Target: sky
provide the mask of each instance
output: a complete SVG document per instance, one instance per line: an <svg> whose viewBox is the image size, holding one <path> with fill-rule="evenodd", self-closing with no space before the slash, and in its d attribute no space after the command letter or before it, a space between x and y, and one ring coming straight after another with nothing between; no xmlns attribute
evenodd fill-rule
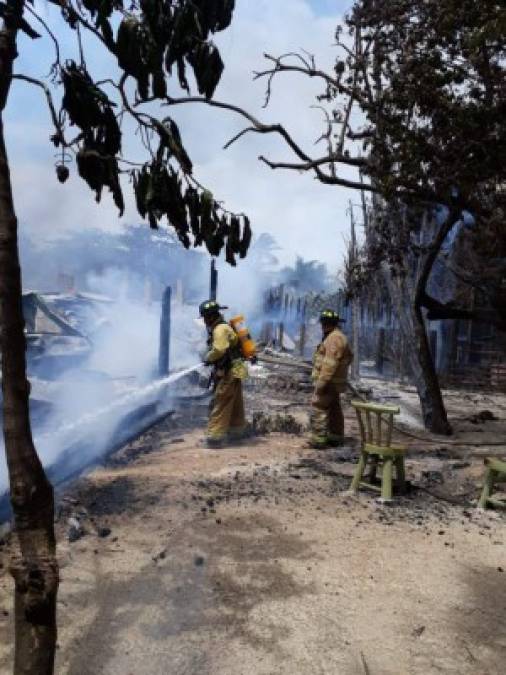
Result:
<svg viewBox="0 0 506 675"><path fill-rule="evenodd" d="M260 154L279 161L294 160L280 138L249 133L225 151L222 146L246 125L239 116L200 105L185 105L169 110L180 128L184 143L194 163L194 175L232 210L247 212L255 233L270 232L283 249L278 253L282 263L291 263L297 255L325 262L333 273L342 263L346 236L349 230L348 201L358 202L358 196L349 190L320 184L310 174L270 169L257 160ZM318 67L331 69L337 54L333 44L335 27L352 3L348 0L238 0L232 26L216 37L225 65L225 72L215 94L215 99L237 104L267 123L281 122L309 154L320 156L326 150L323 145L313 145L324 129L322 112L311 108L323 85L308 78L285 73L274 82L271 104L263 110L265 82L252 80L252 73L265 67L264 52L276 55L302 48L315 55ZM11 166L15 203L20 227L40 240L69 235L86 226L118 231L125 223L139 223L130 189L125 189L127 208L123 218L119 219L110 195L105 192L100 205L95 204L94 195L71 167L71 179L62 187L54 176L55 149L48 140L52 131L44 98L40 91L20 82L14 82L5 117L5 130ZM52 43L45 38L34 42L22 37L15 71L41 78L47 75L52 59ZM85 43L88 67L95 78L111 75L115 65L92 40ZM53 5L36 0L36 8L59 36L63 25ZM126 155L137 161L145 158L133 133L128 135L125 144ZM76 57L74 42L64 37L61 46L63 57ZM175 82L168 89L177 94ZM165 117L167 107L158 110Z"/></svg>

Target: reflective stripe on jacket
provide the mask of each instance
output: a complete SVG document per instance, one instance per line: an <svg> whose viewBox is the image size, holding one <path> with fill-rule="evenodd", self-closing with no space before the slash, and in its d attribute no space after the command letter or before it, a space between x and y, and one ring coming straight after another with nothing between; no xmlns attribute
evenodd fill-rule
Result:
<svg viewBox="0 0 506 675"><path fill-rule="evenodd" d="M210 348L206 356L206 361L215 364L220 371L219 362L230 351L235 352L239 342L238 336L229 324L219 322L212 330L212 338ZM231 371L234 378L245 379L248 373L246 365L241 358L234 358L235 354L231 353Z"/></svg>
<svg viewBox="0 0 506 675"><path fill-rule="evenodd" d="M353 354L349 346L346 336L339 330L335 327L325 338L316 350L313 359L313 364L312 379L321 384L331 383L337 385L340 390L344 391L347 379L349 366L353 359Z"/></svg>

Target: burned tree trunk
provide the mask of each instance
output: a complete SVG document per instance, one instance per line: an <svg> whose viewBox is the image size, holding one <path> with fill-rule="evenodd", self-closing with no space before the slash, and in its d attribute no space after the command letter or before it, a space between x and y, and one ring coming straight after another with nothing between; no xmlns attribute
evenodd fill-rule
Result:
<svg viewBox="0 0 506 675"><path fill-rule="evenodd" d="M448 435L452 434L452 429L449 423L433 358L425 326L424 320L420 306L414 305L410 308L413 317L414 333L415 359L410 358L412 369L416 359L419 369L414 368L416 386L420 398L423 418L426 428L434 433Z"/></svg>
<svg viewBox="0 0 506 675"><path fill-rule="evenodd" d="M4 137L2 112L5 108L12 78L12 66L17 55L16 46L17 31L22 19L24 3L20 0L9 3L10 13L5 15L4 26L0 33L0 300L3 412L3 426L13 512L18 549L12 560L11 570L15 583L15 675L49 675L53 673L56 638L56 599L58 584L58 569L55 552L53 489L46 476L33 443L29 414L29 385L26 375L26 347L22 306L22 290L17 237L17 221L14 209L9 167Z"/></svg>
<svg viewBox="0 0 506 675"><path fill-rule="evenodd" d="M448 435L452 433L446 411L426 329L423 308L432 271L443 244L450 231L462 217L462 208L456 204L449 208L443 221L433 216L430 222L427 210L424 214L418 237L415 241L412 234L418 231L406 222L408 212L404 209L399 227L409 235L409 248L393 265L384 260L381 264L382 273L397 315L409 365L419 397L425 427L434 433Z"/></svg>
<svg viewBox="0 0 506 675"><path fill-rule="evenodd" d="M452 432L448 419L427 335L421 307L416 305L414 293L408 275L397 275L394 279L387 265L383 265L383 271L398 318L401 332L405 345L406 355L420 401L422 415L425 427L433 433L448 435Z"/></svg>

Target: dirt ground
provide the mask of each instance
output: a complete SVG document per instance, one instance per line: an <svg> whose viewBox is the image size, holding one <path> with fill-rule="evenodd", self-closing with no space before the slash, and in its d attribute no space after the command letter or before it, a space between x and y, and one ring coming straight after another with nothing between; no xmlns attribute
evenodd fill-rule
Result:
<svg viewBox="0 0 506 675"><path fill-rule="evenodd" d="M499 675L506 672L506 515L474 510L483 472L482 455L501 453L486 445L506 434L506 405L503 397L493 401L478 393L469 399L448 394L447 400L457 431L452 445L430 444L408 437L407 473L414 489L391 506L378 505L372 494L346 495L356 458L356 426L347 408L347 431L351 440L344 448L319 451L306 448L304 433L270 433L218 451L199 447L206 406L195 406L159 424L60 495L58 511L58 550L62 573L59 600L59 641L56 672L62 675L314 675L425 675L436 673L467 675ZM250 411L290 413L303 424L307 418L307 393L251 388L248 397ZM12 652L12 583L6 571L10 544L4 540L0 587L0 671L8 674ZM468 415L493 406L498 420L470 423ZM78 518L87 534L70 543L68 517Z"/></svg>

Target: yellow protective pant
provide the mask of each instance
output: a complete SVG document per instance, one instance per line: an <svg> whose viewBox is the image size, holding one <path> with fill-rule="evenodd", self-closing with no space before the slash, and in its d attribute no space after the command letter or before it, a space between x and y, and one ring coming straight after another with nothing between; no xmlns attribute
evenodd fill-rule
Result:
<svg viewBox="0 0 506 675"><path fill-rule="evenodd" d="M311 425L312 439L317 442L338 441L342 440L344 435L344 417L341 405L340 393L336 387L330 384L324 392L314 393L312 398Z"/></svg>
<svg viewBox="0 0 506 675"><path fill-rule="evenodd" d="M211 404L207 433L208 437L214 439L223 439L227 434L239 436L244 430L246 425L244 409L242 386L242 380L233 376L230 370L218 381Z"/></svg>

